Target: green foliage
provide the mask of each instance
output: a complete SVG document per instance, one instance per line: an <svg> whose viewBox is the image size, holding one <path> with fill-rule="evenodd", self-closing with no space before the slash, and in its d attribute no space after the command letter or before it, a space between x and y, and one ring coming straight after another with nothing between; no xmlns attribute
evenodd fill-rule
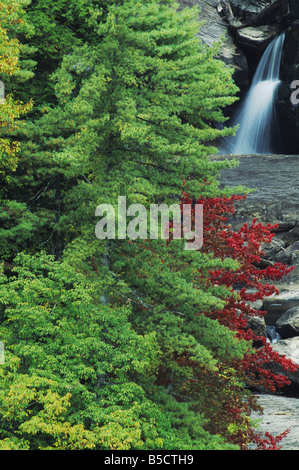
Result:
<svg viewBox="0 0 299 470"><path fill-rule="evenodd" d="M95 209L100 202L116 206L118 196L126 196L128 204L172 203L180 200L183 179L193 197L222 195L218 185L219 170L231 163L210 161L209 154L216 152L215 139L234 133L225 124L223 109L234 102L237 89L232 80L232 70L216 59L220 45L204 46L197 35L199 26L197 8L178 10L177 2L138 1L132 0L95 2L84 0L77 2L34 0L28 7L28 18L35 32L19 33L25 45L21 69L24 81L34 70L36 75L20 87L21 76L12 78L8 85L17 97L32 96L37 104L24 124L11 134L21 147L19 165L9 171L4 190L7 201L1 218L0 247L5 266L0 283L0 337L5 339L6 363L1 369L0 443L3 449L235 449L220 435L211 435L206 429L205 398L209 392L210 377L216 377L220 401L235 384L232 378L225 382L225 361L240 361L249 345L237 339L233 332L203 314L223 307L230 290L206 285L209 271L219 268L236 269L233 259L222 261L206 254L186 251L183 242L128 240L99 241L95 236ZM198 379L187 399L183 391L192 378L191 368L186 367L185 358L196 363ZM221 131L217 123L225 125Z"/></svg>
<svg viewBox="0 0 299 470"><path fill-rule="evenodd" d="M69 175L72 170L75 176L85 171L95 173L93 181L102 187L101 196L107 203L121 193L139 202L168 197L170 190L180 191L182 174L188 180L192 174L193 189L198 190L202 176L214 175L213 166L206 157L214 148L206 148L202 144L213 140L218 136L230 134L231 130L217 130L210 125L212 121L225 122L221 109L235 100L233 96L236 89L231 80L231 70L213 58L215 50L203 46L195 35L199 26L194 17L194 11L186 9L177 16L175 4L171 7L153 2L139 3L127 1L122 4L112 3L106 21L95 25L99 39L97 45L75 48L73 54L64 58L62 65L56 75L56 93L62 108L54 110L53 118L49 112L48 120L57 122L58 112L64 117L58 120L70 134L72 153L67 151L58 153L56 159ZM113 169L113 180L109 181L109 174ZM74 141L74 132L79 132ZM71 147L65 142L66 150Z"/></svg>
<svg viewBox="0 0 299 470"><path fill-rule="evenodd" d="M13 77L21 81L28 79L31 75L22 69L21 55L26 53L27 49L17 38L18 33L30 34L31 30L22 7L27 2L1 0L0 5L0 77L4 87L3 102L0 103L0 205L1 209L0 220L0 249L1 257L7 259L11 253L17 254L15 242L22 246L24 239L24 235L31 239L35 219L34 215L28 212L26 206L21 202L9 198L7 191L7 186L11 180L11 175L16 171L19 162L20 144L14 137L24 123L19 118L33 107L30 99L26 104L20 101L16 101L9 91L9 84Z"/></svg>
<svg viewBox="0 0 299 470"><path fill-rule="evenodd" d="M60 448L62 442L63 448L91 448L103 439L97 431L97 426L103 421L113 419L113 401L106 400L103 409L101 396L110 395L107 389L112 389L115 403L122 403L121 411L129 410L136 400L142 402L144 393L140 387L131 382L132 378L150 372L155 366L157 353L154 334L141 337L133 331L128 322L128 308L112 309L108 307L95 307L92 302L92 287L70 267L62 263L55 263L45 256L33 257L20 254L15 261L15 267L9 276L1 275L1 337L5 338L6 363L1 369L2 380L1 395L1 445L7 446L12 424L22 447L25 441L28 448Z"/></svg>
<svg viewBox="0 0 299 470"><path fill-rule="evenodd" d="M156 391L150 399L144 387L157 389L153 382L159 361L160 353L155 334L139 335L133 330L128 321L130 307L111 308L101 305L96 307L93 300L93 285L88 284L85 278L65 263L55 262L43 254L34 257L20 253L14 262L14 268L1 275L0 285L1 311L1 335L5 342L6 363L1 368L0 415L0 449L7 449L110 449L155 449L167 447L171 444L183 448L187 445L194 449L194 443L188 433L188 428L200 428L200 417L184 424L185 432L177 433L174 423L184 411L188 414L188 406L176 404L161 390L159 400ZM201 429L209 447L215 446L208 442L208 434ZM224 444L220 438L214 438L217 445ZM161 402L167 398L168 405L163 407ZM173 408L165 415L167 407Z"/></svg>
<svg viewBox="0 0 299 470"><path fill-rule="evenodd" d="M29 32L30 28L24 17L25 14L22 7L23 2L1 0L0 5L0 77L4 87L1 105L0 126L0 176L1 180L6 180L8 171L15 171L17 166L17 156L19 149L19 143L11 139L11 136L21 124L17 119L31 108L31 101L26 104L14 101L12 97L8 92L9 76L19 76L24 78L24 74L22 74L20 63L20 55L23 51L23 46L15 36L18 31L23 31Z"/></svg>
<svg viewBox="0 0 299 470"><path fill-rule="evenodd" d="M96 7L96 2L92 0L69 1L63 0L32 0L28 6L27 11L27 17L29 22L34 30L34 33L29 42L30 46L34 51L32 58L35 62L34 71L35 75L26 88L26 92L33 98L35 103L34 114L39 115L42 107L46 104L56 102L56 98L53 88L53 84L50 79L52 73L59 65L64 55L71 53L72 49L75 45L83 44L87 37L92 42L93 31L88 22L90 14ZM19 87L15 90L21 97L24 91Z"/></svg>

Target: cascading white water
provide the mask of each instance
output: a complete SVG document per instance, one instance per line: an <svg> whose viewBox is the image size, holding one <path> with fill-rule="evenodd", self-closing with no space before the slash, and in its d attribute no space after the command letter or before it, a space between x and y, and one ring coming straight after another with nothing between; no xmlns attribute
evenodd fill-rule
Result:
<svg viewBox="0 0 299 470"><path fill-rule="evenodd" d="M272 142L272 137L276 123L275 116L275 100L279 83L280 66L285 34L283 33L275 38L267 47L261 59L255 74L249 91L242 106L241 107L235 123L240 125L236 135L231 142L231 153L238 154L250 154L255 153L260 154L269 153L273 153Z"/></svg>

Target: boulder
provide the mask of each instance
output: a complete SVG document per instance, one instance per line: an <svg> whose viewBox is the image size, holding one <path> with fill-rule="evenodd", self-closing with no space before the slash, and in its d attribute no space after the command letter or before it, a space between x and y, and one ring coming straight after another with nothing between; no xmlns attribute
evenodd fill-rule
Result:
<svg viewBox="0 0 299 470"><path fill-rule="evenodd" d="M295 291L287 291L275 296L268 297L264 298L262 310L267 312L266 315L266 321L268 325L276 326L278 321L285 313L291 309L295 308L299 308L299 290ZM282 333L278 330L280 334Z"/></svg>
<svg viewBox="0 0 299 470"><path fill-rule="evenodd" d="M256 26L264 24L272 23L276 21L281 21L281 19L287 16L289 12L287 0L230 0L231 7L234 15L242 20L242 22L248 25L254 25Z"/></svg>
<svg viewBox="0 0 299 470"><path fill-rule="evenodd" d="M238 43L240 48L250 48L255 49L261 51L280 31L279 26L275 25L263 25L258 27L248 27L239 29L236 33L236 39Z"/></svg>
<svg viewBox="0 0 299 470"><path fill-rule="evenodd" d="M292 259L292 254L290 250L286 245L284 241L280 239L276 236L270 243L265 243L262 245L262 249L265 253L265 259L273 265L275 261L276 262L280 262L284 264L289 264Z"/></svg>
<svg viewBox="0 0 299 470"><path fill-rule="evenodd" d="M247 319L247 328L252 330L253 332L259 336L267 337L267 330L265 322L265 319L262 317L254 316L256 317L251 317Z"/></svg>
<svg viewBox="0 0 299 470"><path fill-rule="evenodd" d="M251 331L257 335L257 336L262 338L267 337L267 329L264 318L256 316L252 317L247 317L247 320L246 331L250 329ZM255 348L259 348L263 346L263 342L262 339L258 339L253 342L253 347Z"/></svg>
<svg viewBox="0 0 299 470"><path fill-rule="evenodd" d="M294 338L285 339L278 342L272 345L273 350L277 352L281 356L285 356L286 359L291 359L294 363L299 365L299 337L292 337ZM297 387L299 386L299 367L296 372L290 372L282 370L280 365L274 364L276 365L271 364L271 370L277 373L281 373L287 377L288 377L292 384Z"/></svg>
<svg viewBox="0 0 299 470"><path fill-rule="evenodd" d="M295 336L299 336L299 306L297 306L290 309L289 309L277 320L276 324L276 328L282 338L290 338Z"/></svg>
<svg viewBox="0 0 299 470"><path fill-rule="evenodd" d="M295 242L299 240L299 224L296 224L296 226L292 228L290 226L289 228L286 232L286 230L282 231L284 232L280 237L280 239L285 245L290 246L294 244Z"/></svg>

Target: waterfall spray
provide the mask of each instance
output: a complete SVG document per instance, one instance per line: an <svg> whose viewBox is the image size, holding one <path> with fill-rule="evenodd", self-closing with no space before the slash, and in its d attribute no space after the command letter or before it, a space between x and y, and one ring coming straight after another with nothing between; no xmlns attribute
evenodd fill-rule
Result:
<svg viewBox="0 0 299 470"><path fill-rule="evenodd" d="M280 70L280 66L285 34L283 33L275 38L267 47L261 59L253 79L250 89L238 114L235 124L239 124L239 128L236 135L232 140L231 153L238 154L249 154L256 153L260 154L273 153L272 142L272 137L275 132L276 119L275 116L275 101L277 94L277 90L280 83L279 76Z"/></svg>

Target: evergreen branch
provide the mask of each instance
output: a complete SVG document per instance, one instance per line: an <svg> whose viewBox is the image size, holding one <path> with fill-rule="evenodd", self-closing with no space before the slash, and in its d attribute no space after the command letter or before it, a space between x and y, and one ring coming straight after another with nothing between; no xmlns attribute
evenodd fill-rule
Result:
<svg viewBox="0 0 299 470"><path fill-rule="evenodd" d="M136 301L135 299L135 301L123 295L118 292L116 292L117 294L118 295L129 300L134 302L139 305L141 304L142 306L152 313L153 313L153 306L150 306L145 303L140 294L136 291L132 289L127 287L132 295L138 300ZM117 274L111 271L109 271L112 276L119 282L123 282L122 281Z"/></svg>
<svg viewBox="0 0 299 470"><path fill-rule="evenodd" d="M24 202L28 205L29 202L33 200L33 199L38 200L41 196L48 188L52 180L52 178L51 177L46 186L47 187L45 187L40 190L32 197L26 201ZM30 207L31 206L27 207L30 208Z"/></svg>

